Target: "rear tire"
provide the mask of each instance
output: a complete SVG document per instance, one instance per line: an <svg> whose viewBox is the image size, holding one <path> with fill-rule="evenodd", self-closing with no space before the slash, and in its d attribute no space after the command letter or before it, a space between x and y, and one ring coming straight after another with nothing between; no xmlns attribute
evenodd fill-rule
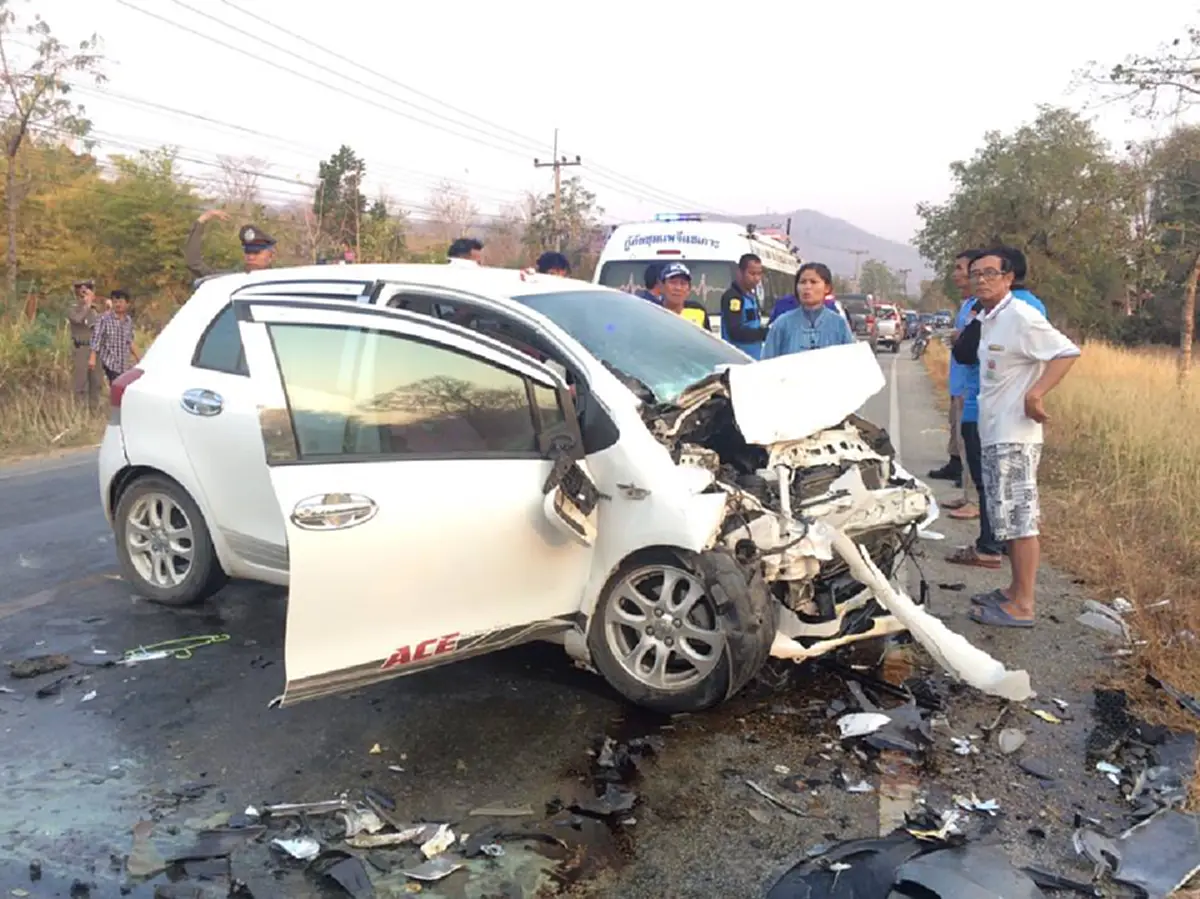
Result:
<svg viewBox="0 0 1200 899"><path fill-rule="evenodd" d="M133 482L120 495L114 515L114 533L121 574L137 594L157 603L170 606L187 606L203 601L218 591L228 579L216 555L208 528L196 503L180 485L163 475L147 475Z"/></svg>
<svg viewBox="0 0 1200 899"><path fill-rule="evenodd" d="M661 552L630 560L620 566L603 589L589 625L588 642L593 664L618 693L635 704L660 713L696 712L716 706L741 690L759 671L768 658L777 625L776 604L759 572L748 573L724 550L715 550L697 554ZM675 583L664 598L663 586ZM666 639L679 640L668 649ZM680 618L672 613L683 608Z"/></svg>

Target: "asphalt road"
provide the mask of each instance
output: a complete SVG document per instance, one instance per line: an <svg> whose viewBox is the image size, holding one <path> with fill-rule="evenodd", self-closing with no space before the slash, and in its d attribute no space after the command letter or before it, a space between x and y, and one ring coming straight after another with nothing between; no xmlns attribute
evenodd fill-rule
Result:
<svg viewBox="0 0 1200 899"><path fill-rule="evenodd" d="M266 803L326 800L372 787L395 799L397 819L450 822L469 833L490 822L467 814L479 805L529 805L535 814L507 826L560 836L582 864L571 895L639 897L755 895L769 872L790 856L817 843L878 833L880 806L876 794L851 794L829 784L833 766L870 779L833 741L824 705L846 691L837 677L800 671L784 689L760 688L711 714L658 722L621 704L598 677L573 669L557 647L524 647L284 711L267 708L283 686L284 593L261 585L231 584L210 603L192 610L164 609L134 598L117 575L111 537L98 505L94 450L0 469L0 662L46 653L68 653L77 663L65 672L30 680L0 679L13 693L0 693L0 895L66 896L76 878L91 884L91 897L116 896L135 823L154 817L158 846L166 855L222 816ZM1080 706L1090 694L1096 642L1065 613L1034 634L983 635L963 618L966 594L1002 578L945 566L942 546L931 544L923 568L934 589L934 605L955 627L1007 662L1031 668L1037 686ZM653 733L663 736L663 748L638 779L643 802L614 830L585 818L547 812L547 803L575 798L588 788L589 751L604 734L623 739ZM921 368L907 357L879 356L890 384L863 409L865 416L890 428L905 464L918 475L943 460L946 435ZM532 895L532 884L566 853L548 843L513 841L502 859L477 863L424 892L436 896ZM977 761L949 759L931 790L990 790L1015 811L1007 823L1016 855L1046 853L1023 837L1031 818L1045 818L1040 792L984 753ZM1086 714L1055 728L1031 718L1029 743L1080 784L1055 797L1066 808L1095 804L1104 791L1073 758L1086 734ZM234 854L234 872L260 898L330 895L296 864L256 844ZM771 808L744 786L746 776L779 791L779 765L821 780L805 800L821 812L802 819ZM133 647L204 634L229 634L229 641L197 649L191 658L98 668ZM962 735L995 717L998 702L961 694L945 726ZM1042 591L1057 602L1078 602L1069 582L1047 571ZM1042 847L1069 841L1069 820L1059 833L1057 806ZM58 694L38 699L34 690L66 673ZM170 795L195 782L211 786L186 801ZM948 523L938 528L965 543L971 526ZM43 879L31 883L28 865L39 861ZM969 585L962 593L935 586L953 581ZM153 896L146 885L130 895Z"/></svg>

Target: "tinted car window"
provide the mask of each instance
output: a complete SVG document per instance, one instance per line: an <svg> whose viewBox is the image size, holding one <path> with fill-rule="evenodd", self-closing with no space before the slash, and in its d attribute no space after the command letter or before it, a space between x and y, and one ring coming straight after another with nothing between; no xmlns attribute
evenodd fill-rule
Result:
<svg viewBox="0 0 1200 899"><path fill-rule="evenodd" d="M239 329L231 305L225 307L214 319L202 336L194 356L193 365L197 367L241 375L248 375Z"/></svg>
<svg viewBox="0 0 1200 899"><path fill-rule="evenodd" d="M752 361L747 356L702 328L652 303L630 294L609 290L578 290L574 291L513 296L514 300L544 315L582 344L592 355L621 372L644 383L659 401L672 401L687 387L715 371L719 366L742 364Z"/></svg>
<svg viewBox="0 0 1200 899"><path fill-rule="evenodd" d="M269 328L283 379L301 458L336 458L368 455L435 456L466 454L521 456L537 454L533 411L522 375L457 350L395 334L359 329L273 323Z"/></svg>

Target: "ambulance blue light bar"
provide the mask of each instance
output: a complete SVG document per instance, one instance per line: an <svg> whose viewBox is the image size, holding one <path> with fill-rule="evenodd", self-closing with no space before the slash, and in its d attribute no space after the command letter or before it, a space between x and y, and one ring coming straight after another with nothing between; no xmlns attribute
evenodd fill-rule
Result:
<svg viewBox="0 0 1200 899"><path fill-rule="evenodd" d="M660 213L655 215L655 221L664 222L698 222L703 220L701 213Z"/></svg>

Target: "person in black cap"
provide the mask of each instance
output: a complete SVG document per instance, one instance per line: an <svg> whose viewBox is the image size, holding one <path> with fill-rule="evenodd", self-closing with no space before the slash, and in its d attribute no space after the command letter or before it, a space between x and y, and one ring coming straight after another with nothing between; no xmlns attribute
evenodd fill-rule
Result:
<svg viewBox="0 0 1200 899"><path fill-rule="evenodd" d="M239 232L239 239L242 244L244 256L244 264L243 271L248 272L269 268L274 262L276 241L267 232L255 225L243 225ZM215 218L225 221L229 221L229 214L221 210L213 209L205 212L196 220L187 238L184 250L185 262L188 268L196 278L203 278L218 273L204 262L202 256L202 244L204 229L208 221Z"/></svg>

